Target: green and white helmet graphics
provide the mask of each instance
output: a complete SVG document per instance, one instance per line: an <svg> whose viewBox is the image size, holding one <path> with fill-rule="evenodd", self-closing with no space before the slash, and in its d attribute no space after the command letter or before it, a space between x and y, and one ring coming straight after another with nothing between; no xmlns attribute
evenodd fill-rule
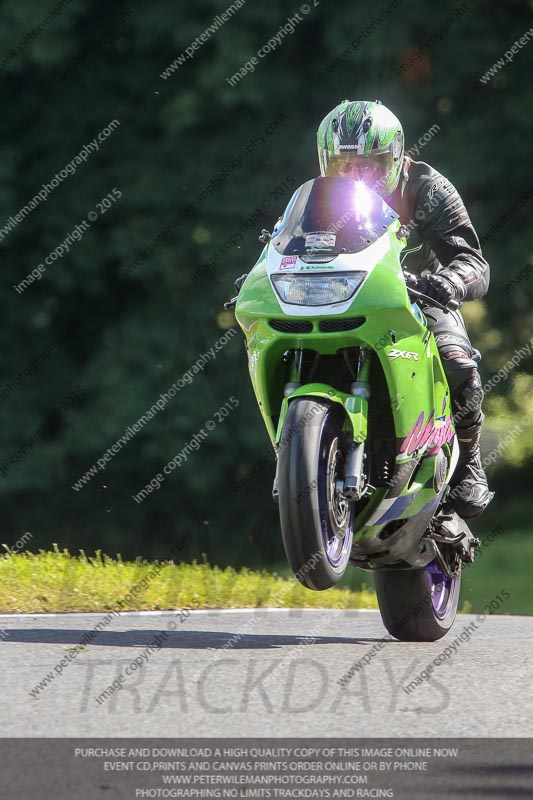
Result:
<svg viewBox="0 0 533 800"><path fill-rule="evenodd" d="M395 115L379 101L355 101L345 100L340 103L322 120L317 133L318 152L321 176L340 175L361 180L385 197L391 194L398 184L402 167L404 148L404 135L401 123Z"/></svg>

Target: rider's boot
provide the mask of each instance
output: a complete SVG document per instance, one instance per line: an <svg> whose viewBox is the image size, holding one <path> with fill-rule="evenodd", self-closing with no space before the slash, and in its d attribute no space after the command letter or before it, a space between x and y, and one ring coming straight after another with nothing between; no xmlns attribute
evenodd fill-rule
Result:
<svg viewBox="0 0 533 800"><path fill-rule="evenodd" d="M467 428L456 428L456 433L460 447L460 454L458 463L450 482L450 493L447 499L459 516L466 520L476 517L482 513L492 499L495 493L489 490L486 474L481 463L479 444L480 436L484 416L482 413L479 422Z"/></svg>

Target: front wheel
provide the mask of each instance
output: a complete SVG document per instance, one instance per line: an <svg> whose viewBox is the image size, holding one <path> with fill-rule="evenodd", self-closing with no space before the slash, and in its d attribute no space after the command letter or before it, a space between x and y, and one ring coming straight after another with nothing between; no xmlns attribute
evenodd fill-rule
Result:
<svg viewBox="0 0 533 800"><path fill-rule="evenodd" d="M379 607L384 624L391 635L402 641L435 641L441 638L449 631L455 619L459 599L461 580L460 566L457 577L449 578L442 573L435 559L429 564L421 569L390 571L379 571L375 573L375 584Z"/></svg>
<svg viewBox="0 0 533 800"><path fill-rule="evenodd" d="M312 398L302 398L291 400L287 413L280 443L278 469L279 506L282 535L286 555L295 577L306 587L313 590L325 590L336 584L344 574L349 560L353 536L354 506L342 493L345 460L348 440L343 428L346 417L343 410L337 404Z"/></svg>

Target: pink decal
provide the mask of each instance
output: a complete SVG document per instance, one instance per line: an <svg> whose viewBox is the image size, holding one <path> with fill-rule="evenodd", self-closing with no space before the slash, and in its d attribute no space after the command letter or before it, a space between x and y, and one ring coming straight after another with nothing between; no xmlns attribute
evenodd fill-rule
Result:
<svg viewBox="0 0 533 800"><path fill-rule="evenodd" d="M427 444L427 454L435 454L445 442L449 442L453 437L455 432L452 425L451 415L447 417L443 425L437 428L435 424L434 416L435 410L433 409L424 425L424 412L421 412L419 416L409 432L401 444L399 452L401 455L405 453L410 456L417 450L421 449Z"/></svg>
<svg viewBox="0 0 533 800"><path fill-rule="evenodd" d="M447 416L445 423L441 428L435 430L435 435L429 443L428 446L427 455L435 455L443 444L452 440L455 433L452 423L452 416Z"/></svg>
<svg viewBox="0 0 533 800"><path fill-rule="evenodd" d="M402 443L400 449L400 454L407 452L408 455L411 455L417 447L424 418L424 412L421 412L417 420L414 424Z"/></svg>
<svg viewBox="0 0 533 800"><path fill-rule="evenodd" d="M417 443L417 448L422 449L430 439L432 437L435 430L434 421L434 409L430 414L428 419Z"/></svg>
<svg viewBox="0 0 533 800"><path fill-rule="evenodd" d="M283 257L281 261L279 269L281 270L286 269L288 269L296 264L297 258L297 256L292 256L288 257Z"/></svg>

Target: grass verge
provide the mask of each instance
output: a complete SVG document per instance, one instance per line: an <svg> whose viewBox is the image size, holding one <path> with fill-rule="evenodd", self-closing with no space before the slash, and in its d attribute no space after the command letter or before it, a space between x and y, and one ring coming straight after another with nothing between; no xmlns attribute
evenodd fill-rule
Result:
<svg viewBox="0 0 533 800"><path fill-rule="evenodd" d="M88 557L82 552L75 557L66 550L61 551L55 546L53 551L28 552L13 554L8 551L0 560L0 613L87 612L154 610L189 608L273 607L356 608L378 608L373 591L334 588L326 592L313 592L306 589L294 578L286 579L267 571L212 567L205 563L148 562L143 560L128 562L106 556L97 551L94 557Z"/></svg>

